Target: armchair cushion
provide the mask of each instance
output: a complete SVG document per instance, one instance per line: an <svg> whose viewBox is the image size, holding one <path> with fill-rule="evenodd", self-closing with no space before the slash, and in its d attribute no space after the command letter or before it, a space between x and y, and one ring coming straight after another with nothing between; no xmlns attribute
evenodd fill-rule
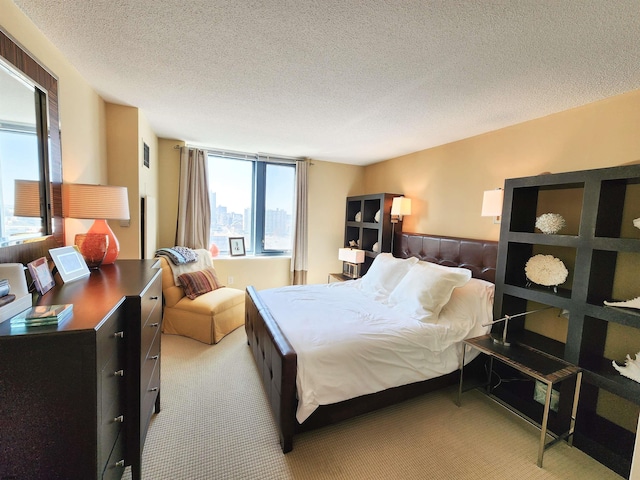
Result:
<svg viewBox="0 0 640 480"><path fill-rule="evenodd" d="M193 300L202 294L207 293L222 287L213 268L207 268L200 271L182 274L177 277L184 290L185 294L189 299Z"/></svg>

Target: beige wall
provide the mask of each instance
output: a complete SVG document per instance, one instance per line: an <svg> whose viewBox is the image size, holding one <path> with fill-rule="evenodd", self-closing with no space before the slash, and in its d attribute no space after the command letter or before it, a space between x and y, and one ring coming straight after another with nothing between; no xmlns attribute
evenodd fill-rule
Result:
<svg viewBox="0 0 640 480"><path fill-rule="evenodd" d="M179 149L173 148L177 145L184 146L184 142L170 139L159 139L158 144L159 182L158 186L159 192L157 205L159 214L158 219L158 248L175 246L176 230L176 222L178 210L177 202L179 190L180 156Z"/></svg>
<svg viewBox="0 0 640 480"><path fill-rule="evenodd" d="M60 52L11 1L0 1L0 27L55 76L59 79L59 101L63 173L64 182L89 183L106 183L107 177L105 114L105 103ZM92 222L66 219L65 223L66 243L71 244L76 233L86 231Z"/></svg>
<svg viewBox="0 0 640 480"><path fill-rule="evenodd" d="M487 239L498 239L500 226L493 224L490 218L480 216L483 191L503 186L504 179L538 174L544 172L553 173L619 165L640 160L640 90L482 135L368 166L365 170L365 187L367 193L390 191L402 193L412 198L412 215L405 218L403 229L407 231Z"/></svg>

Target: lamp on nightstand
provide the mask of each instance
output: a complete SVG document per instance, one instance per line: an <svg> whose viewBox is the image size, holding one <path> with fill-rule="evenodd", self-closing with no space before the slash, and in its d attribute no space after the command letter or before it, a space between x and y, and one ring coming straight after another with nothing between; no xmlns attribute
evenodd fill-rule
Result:
<svg viewBox="0 0 640 480"><path fill-rule="evenodd" d="M343 261L343 274L346 276L354 279L359 277L360 268L360 264L364 263L365 258L365 254L364 250L345 248L339 248L339 260Z"/></svg>

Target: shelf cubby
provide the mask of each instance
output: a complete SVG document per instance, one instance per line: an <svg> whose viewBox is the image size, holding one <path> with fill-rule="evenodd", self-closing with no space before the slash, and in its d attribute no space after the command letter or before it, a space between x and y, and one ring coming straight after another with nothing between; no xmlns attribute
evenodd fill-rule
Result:
<svg viewBox="0 0 640 480"><path fill-rule="evenodd" d="M366 272L377 254L383 252L391 252L393 228L391 222L391 209L393 198L399 194L380 193L367 195L348 197L346 203L344 247L350 247L349 241L356 241L359 248L365 251L365 262L361 265L360 272L362 276ZM402 229L402 223L400 220L395 226L399 233ZM377 250L373 249L377 243Z"/></svg>

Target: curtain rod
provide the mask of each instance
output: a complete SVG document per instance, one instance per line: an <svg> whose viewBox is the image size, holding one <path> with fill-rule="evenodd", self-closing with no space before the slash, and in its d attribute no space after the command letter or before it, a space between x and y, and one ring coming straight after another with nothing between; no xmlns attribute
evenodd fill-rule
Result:
<svg viewBox="0 0 640 480"><path fill-rule="evenodd" d="M188 145L187 143L186 147L200 149L207 151L209 153L223 157L227 157L252 161L276 161L280 160L295 161L306 161L308 158L294 157L259 152L257 153L252 153L229 150L224 150L216 149L194 145ZM177 144L172 148L176 149L180 149L181 145Z"/></svg>

